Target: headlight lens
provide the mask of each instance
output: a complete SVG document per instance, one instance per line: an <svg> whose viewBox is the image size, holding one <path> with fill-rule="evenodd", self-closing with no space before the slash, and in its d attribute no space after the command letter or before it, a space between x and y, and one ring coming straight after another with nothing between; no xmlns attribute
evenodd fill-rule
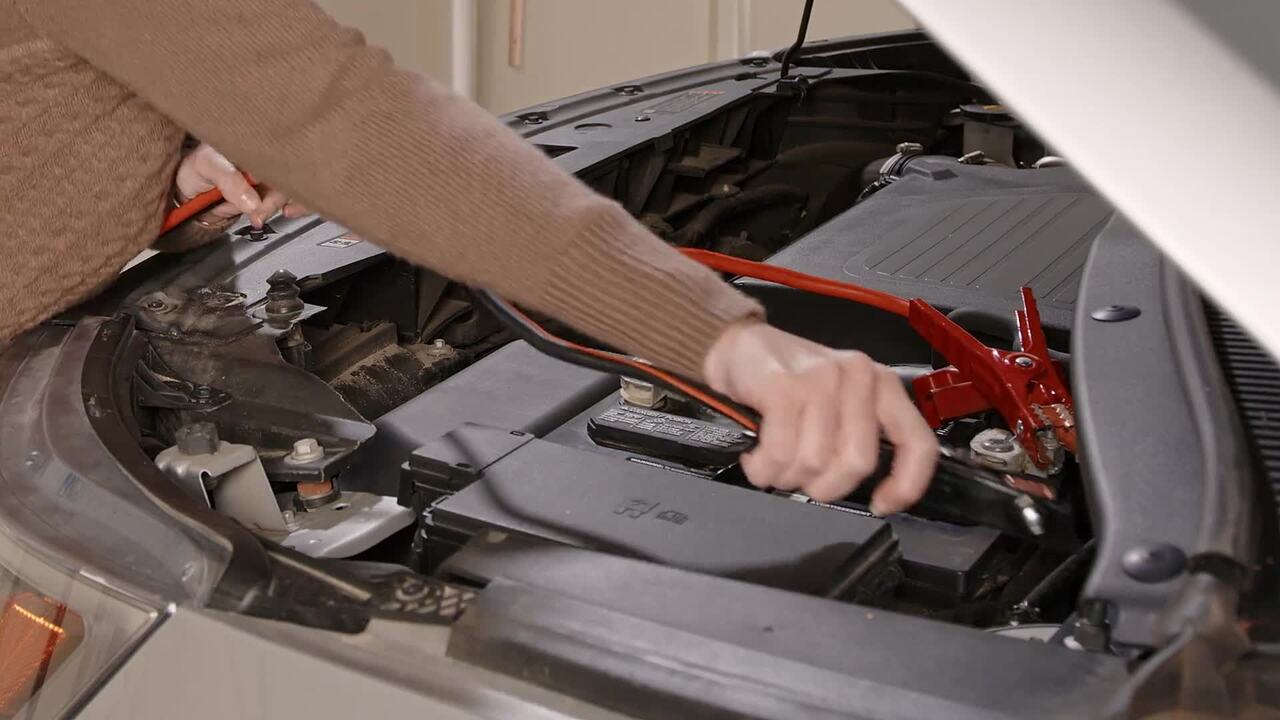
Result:
<svg viewBox="0 0 1280 720"><path fill-rule="evenodd" d="M162 617L157 611L140 606L107 588L56 570L0 533L0 650L0 718L28 720L59 717L71 712L95 690L104 677Z"/></svg>
<svg viewBox="0 0 1280 720"><path fill-rule="evenodd" d="M160 621L170 603L203 600L224 567L231 551L214 537L174 520L126 473L95 432L93 419L111 418L116 409L105 401L107 390L84 385L84 377L103 321L85 322L75 329L50 328L25 336L0 349L0 720L57 718L76 712Z"/></svg>

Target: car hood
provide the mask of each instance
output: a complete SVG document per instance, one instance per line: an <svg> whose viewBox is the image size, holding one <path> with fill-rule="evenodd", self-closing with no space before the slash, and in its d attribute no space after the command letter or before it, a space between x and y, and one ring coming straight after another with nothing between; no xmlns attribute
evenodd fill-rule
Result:
<svg viewBox="0 0 1280 720"><path fill-rule="evenodd" d="M1280 256L1273 234L1280 225L1280 203L1274 195L1280 183L1280 138L1274 127L1280 112L1280 61L1269 30L1280 24L1280 5L1266 1L1196 4L1187 0L1135 0L1123 3L1056 3L1019 0L900 0L934 37L1006 102L1174 261L1208 296L1237 319L1275 357L1280 356L1280 325L1271 313L1276 294L1275 262Z"/></svg>

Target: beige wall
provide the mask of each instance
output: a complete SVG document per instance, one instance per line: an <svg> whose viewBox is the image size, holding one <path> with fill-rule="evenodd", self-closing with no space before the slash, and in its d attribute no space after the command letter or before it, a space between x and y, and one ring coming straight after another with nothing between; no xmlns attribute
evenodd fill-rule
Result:
<svg viewBox="0 0 1280 720"><path fill-rule="evenodd" d="M819 39L903 29L916 26L913 19L891 0L816 0L811 20L808 38ZM750 49L776 48L788 45L794 41L804 2L800 0L750 0Z"/></svg>
<svg viewBox="0 0 1280 720"><path fill-rule="evenodd" d="M359 28L370 42L388 48L399 65L448 82L450 69L450 5L448 0L315 0L327 11L340 21Z"/></svg>
<svg viewBox="0 0 1280 720"><path fill-rule="evenodd" d="M710 0L527 0L523 66L519 69L508 66L508 3L501 0L480 0L479 29L478 102L496 112L504 112L606 85L677 68L707 62L710 31Z"/></svg>
<svg viewBox="0 0 1280 720"><path fill-rule="evenodd" d="M499 113L545 102L578 92L713 60L746 55L753 51L784 46L794 38L804 0L527 0L523 67L513 68L508 63L509 0L473 0L476 4L474 65L476 100L485 107ZM372 42L386 46L401 64L447 82L450 76L450 0L317 0L340 20L361 27ZM809 36L814 39L906 28L914 24L893 0L817 0Z"/></svg>

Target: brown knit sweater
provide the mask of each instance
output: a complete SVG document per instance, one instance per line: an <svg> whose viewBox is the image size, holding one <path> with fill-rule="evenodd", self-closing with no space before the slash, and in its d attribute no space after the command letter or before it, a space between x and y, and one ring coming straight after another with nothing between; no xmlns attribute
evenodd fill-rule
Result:
<svg viewBox="0 0 1280 720"><path fill-rule="evenodd" d="M112 278L128 260L153 242L167 206L184 130L204 140L260 179L396 254L461 281L492 288L519 303L562 319L585 333L683 373L698 377L705 352L727 324L759 312L758 306L648 233L617 204L590 191L483 110L429 80L396 68L385 51L367 46L358 32L339 25L308 0L0 0L0 250L7 266L0 280L0 339L6 339L84 298Z"/></svg>

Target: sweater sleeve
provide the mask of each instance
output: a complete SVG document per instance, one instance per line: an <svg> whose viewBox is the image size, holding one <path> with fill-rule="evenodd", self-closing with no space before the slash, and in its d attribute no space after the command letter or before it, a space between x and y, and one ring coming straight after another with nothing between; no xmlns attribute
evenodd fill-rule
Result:
<svg viewBox="0 0 1280 720"><path fill-rule="evenodd" d="M460 281L490 288L518 303L554 316L595 338L696 378L707 350L727 324L762 313L759 306L649 233L616 203L591 191L482 109L428 79L396 68L386 51L366 45L359 32L339 25L309 0L15 0L32 26L127 86L183 128L206 141L264 181L394 253Z"/></svg>

